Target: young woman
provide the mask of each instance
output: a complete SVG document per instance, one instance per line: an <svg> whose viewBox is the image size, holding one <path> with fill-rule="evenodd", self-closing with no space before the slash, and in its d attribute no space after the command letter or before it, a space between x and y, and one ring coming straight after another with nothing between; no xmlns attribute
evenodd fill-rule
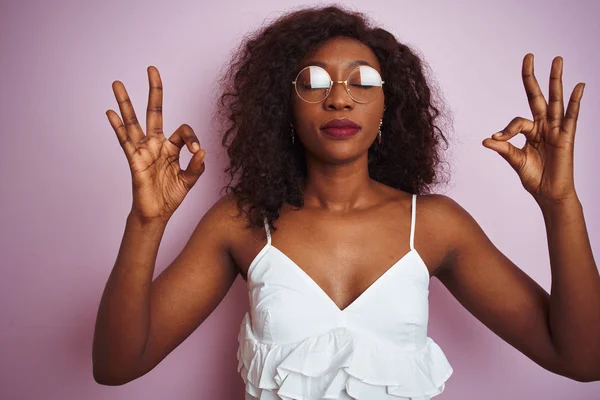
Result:
<svg viewBox="0 0 600 400"><path fill-rule="evenodd" d="M239 334L238 369L245 384L247 399L427 399L442 392L453 370L441 348L427 334L429 277L436 276L467 310L503 339L544 368L578 381L600 380L600 281L573 181L573 143L584 84L577 84L564 110L561 57L552 62L549 103L544 99L533 72L533 55L526 54L521 73L534 119L516 118L482 144L504 157L541 208L547 229L552 275L551 296L495 247L476 222L461 206L447 196L431 193L432 184L440 180L441 143L447 140L438 124L438 112L419 57L388 32L370 24L363 15L332 6L291 12L244 41L224 77L219 113L223 122L223 141L230 159L228 192L203 216L181 254L152 282L157 252L167 222L203 173L205 153L192 129L184 124L167 138L162 131L162 84L157 68L148 67L149 89L146 135L141 128L122 82L112 84L122 117L110 110L106 113L130 164L133 183L133 203L118 256L103 295L97 319L93 352L95 380L105 385L121 385L149 372L211 314L239 274L248 282L250 310L243 319ZM194 154L186 170L179 169L179 153L184 146ZM527 137L524 147L518 150L507 141L521 132Z"/></svg>

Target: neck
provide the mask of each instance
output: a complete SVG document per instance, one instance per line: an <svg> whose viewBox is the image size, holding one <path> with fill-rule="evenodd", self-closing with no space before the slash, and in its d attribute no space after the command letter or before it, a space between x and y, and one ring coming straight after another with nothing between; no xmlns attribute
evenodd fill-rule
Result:
<svg viewBox="0 0 600 400"><path fill-rule="evenodd" d="M373 182L368 173L367 154L359 159L343 164L324 163L320 160L312 159L307 159L307 176L303 189L304 207L321 209L338 212L347 212L367 207L373 200L375 193Z"/></svg>

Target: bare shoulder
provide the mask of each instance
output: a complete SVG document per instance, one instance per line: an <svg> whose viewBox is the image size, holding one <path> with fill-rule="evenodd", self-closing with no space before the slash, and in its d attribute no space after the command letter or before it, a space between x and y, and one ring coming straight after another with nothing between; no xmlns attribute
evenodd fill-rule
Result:
<svg viewBox="0 0 600 400"><path fill-rule="evenodd" d="M455 200L445 194L426 194L417 196L417 204L416 208L417 218L417 229L416 240L421 242L421 247L426 246L429 253L433 254L434 275L439 278L439 273L451 265L456 257L457 248L469 235L474 234L476 230L481 230L471 215Z"/></svg>
<svg viewBox="0 0 600 400"><path fill-rule="evenodd" d="M243 279L245 279L245 264L247 264L247 260L258 245L264 240L264 231L249 226L248 211L248 204L240 204L238 196L228 194L218 199L202 219L207 218L213 232L218 236L222 250L227 256L230 261L230 266L240 273Z"/></svg>
<svg viewBox="0 0 600 400"><path fill-rule="evenodd" d="M438 220L439 229L446 231L449 235L464 234L466 225L473 220L472 216L456 201L447 195L441 194L418 195L418 200L424 212L426 218Z"/></svg>
<svg viewBox="0 0 600 400"><path fill-rule="evenodd" d="M477 224L467 211L452 198L443 194L418 194L416 198L416 213L414 245L430 272L430 276L435 276L439 278L439 273L446 267L450 265L455 257L459 241L467 235L472 228ZM387 195L386 203L395 208L403 209L405 214L411 212L413 194L387 186L380 186ZM393 214L397 212L392 210Z"/></svg>
<svg viewBox="0 0 600 400"><path fill-rule="evenodd" d="M504 255L496 248L482 228L472 215L456 201L448 196L439 194L423 196L422 203L427 204L427 218L434 221L439 230L440 238L447 248L447 254L436 275L442 283L447 284L460 273L466 273L465 262L466 257L478 257L482 261L486 259L490 262L492 257L507 259ZM476 262L470 265L478 265Z"/></svg>
<svg viewBox="0 0 600 400"><path fill-rule="evenodd" d="M206 213L203 218L209 219L209 223L212 231L221 238L222 242L224 248L229 250L234 241L240 234L246 230L247 218L244 213L240 211L237 196L230 194L219 197Z"/></svg>

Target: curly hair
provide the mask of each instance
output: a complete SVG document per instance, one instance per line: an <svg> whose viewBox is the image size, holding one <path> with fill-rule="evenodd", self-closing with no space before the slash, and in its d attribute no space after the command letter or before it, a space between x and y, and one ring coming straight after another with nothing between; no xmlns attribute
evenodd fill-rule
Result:
<svg viewBox="0 0 600 400"><path fill-rule="evenodd" d="M298 64L306 54L330 38L341 36L353 38L369 46L379 60L384 80L385 109L382 128L383 142L374 141L368 151L369 177L391 187L411 193L429 193L433 184L443 182L440 178L442 160L440 147L441 141L449 143L439 124L444 104L435 100L433 86L427 82L425 71L428 67L409 47L401 43L389 32L373 25L363 13L348 10L338 6L299 8L280 17L272 23L246 36L238 47L219 82L222 92L217 104L216 115L221 123L223 145L227 150L229 161L224 173L229 172L229 182L220 190L235 195L240 212L245 212L251 226L263 226L263 217L271 225L277 219L284 201L298 209L304 206L302 187L307 174L304 148L297 139L293 145L290 136L292 81L297 72Z"/></svg>

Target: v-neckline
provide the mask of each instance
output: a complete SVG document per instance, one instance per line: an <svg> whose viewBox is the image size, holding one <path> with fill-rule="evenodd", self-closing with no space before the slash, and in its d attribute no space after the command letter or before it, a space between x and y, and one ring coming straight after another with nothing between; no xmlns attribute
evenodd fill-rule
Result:
<svg viewBox="0 0 600 400"><path fill-rule="evenodd" d="M373 289L375 287L383 282L385 278L395 270L398 265L413 253L418 253L414 247L406 253L389 267L355 299L343 309L338 306L335 302L309 274L294 261L282 251L271 243L268 248L272 248L289 261L289 262L309 284L313 286L330 305L339 313L343 313L356 305L360 300L368 295Z"/></svg>

